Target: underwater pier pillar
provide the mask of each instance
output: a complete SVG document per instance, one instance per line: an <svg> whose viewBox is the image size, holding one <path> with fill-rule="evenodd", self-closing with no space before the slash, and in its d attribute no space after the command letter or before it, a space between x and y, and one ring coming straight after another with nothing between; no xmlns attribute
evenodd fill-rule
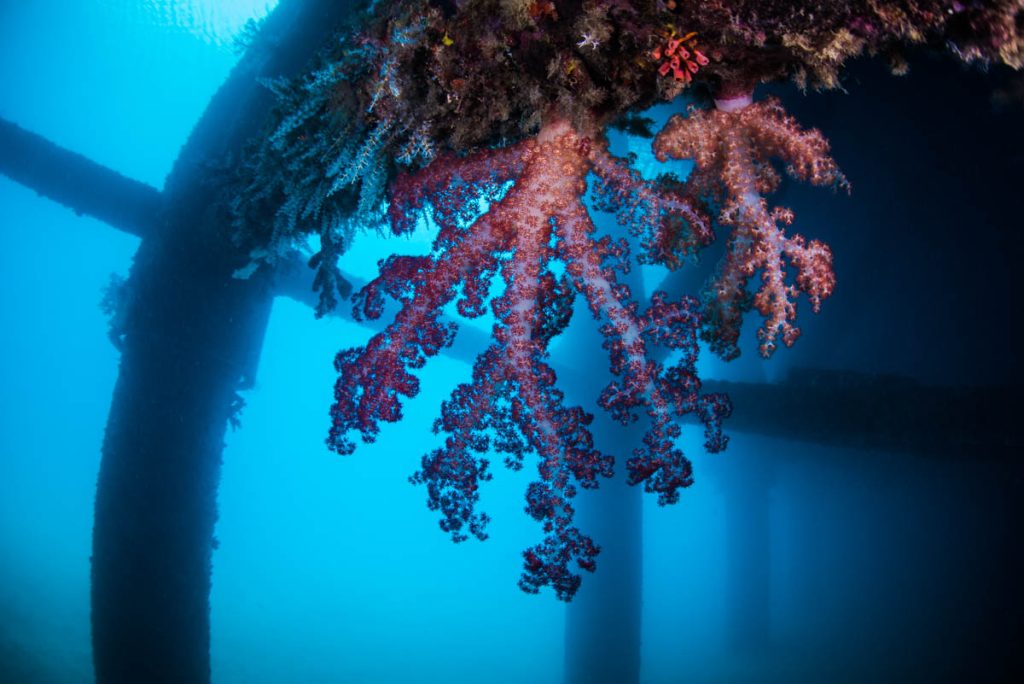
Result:
<svg viewBox="0 0 1024 684"><path fill-rule="evenodd" d="M252 384L274 295L265 272L243 281L232 276L245 261L230 239L229 188L221 182L242 159L246 143L259 133L275 101L259 79L298 74L349 14L353 4L345 0L284 0L262 24L261 32L207 108L181 152L165 185L159 217L144 236L128 280L119 293L118 337L122 355L102 451L95 506L92 565L92 639L96 684L207 684L210 680L210 594L216 506L225 432L242 404L237 392Z"/></svg>
<svg viewBox="0 0 1024 684"><path fill-rule="evenodd" d="M566 611L565 684L635 684L639 681L642 607L642 488L627 486L623 472L619 472L613 480L602 481L599 491L582 493L578 498L578 525L601 546L596 573L583 573L583 584ZM626 439L604 447L610 451L618 446L617 454L628 453L633 447ZM593 425L596 439L604 438L610 432Z"/></svg>
<svg viewBox="0 0 1024 684"><path fill-rule="evenodd" d="M721 472L722 488L725 494L726 560L727 613L726 626L726 643L731 650L741 653L754 654L768 650L771 640L771 604L772 594L771 571L772 562L771 491L774 467L770 461L754 452L730 465Z"/></svg>
<svg viewBox="0 0 1024 684"><path fill-rule="evenodd" d="M158 244L143 242L129 287L134 288L130 328L125 330L119 372L105 435L96 496L92 562L92 635L96 683L201 683L210 681L209 609L216 502L226 425L239 406L237 391L250 381L269 315L271 298L266 281L236 281L216 253L195 257L185 241L172 240Z"/></svg>
<svg viewBox="0 0 1024 684"><path fill-rule="evenodd" d="M600 478L599 489L581 491L574 501L576 525L600 546L596 572L582 572L582 586L566 608L564 676L565 684L637 684L640 680L643 583L643 488L627 486L625 464L634 448L640 445L644 432L638 425L622 426L595 403L607 381L608 357L585 303L577 301L572 323L564 334L566 338L554 352L553 361L569 404L581 405L595 416L591 426L595 447L616 457L615 476L611 479ZM643 294L643 284L637 271L628 280L634 292Z"/></svg>

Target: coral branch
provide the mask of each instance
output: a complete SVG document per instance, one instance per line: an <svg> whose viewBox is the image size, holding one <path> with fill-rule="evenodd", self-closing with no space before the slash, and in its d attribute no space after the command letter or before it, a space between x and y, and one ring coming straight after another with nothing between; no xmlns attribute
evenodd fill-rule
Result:
<svg viewBox="0 0 1024 684"><path fill-rule="evenodd" d="M785 162L788 175L815 185L849 187L829 153L828 143L819 131L802 129L774 97L753 104L747 94L718 101L715 110L690 110L689 117L674 116L655 139L654 147L657 158L693 159L697 167L690 181L719 206L718 222L732 227L727 253L716 275L705 291L704 336L716 352L729 359L740 354L737 346L743 314L753 306L765 319L758 333L761 354L767 358L776 350L778 340L791 347L801 332L794 324L797 315L796 300L800 292L807 295L815 314L835 287L831 250L818 240L807 241L800 235L787 236L784 228L793 222L793 212L784 208L769 208L764 196L777 189L780 178L770 162L773 157ZM748 280L760 269L762 283L755 295L747 291ZM787 282L787 267L795 270L795 285Z"/></svg>
<svg viewBox="0 0 1024 684"><path fill-rule="evenodd" d="M621 379L608 388L599 403L621 420L634 421L633 410L644 409L652 419L644 445L629 462L630 483L642 482L666 504L691 482L689 462L674 445L680 431L673 416L696 412L706 426L709 450L724 447L719 424L730 408L722 396L701 396L695 372L697 313L694 299L670 303L659 293L648 312L641 314L627 287L617 282L617 271L627 267L628 245L607 238L593 239L595 228L582 201L589 172L597 175L602 206L615 212L646 245L691 249L710 240L710 229L685 192L644 181L607 152L604 142L580 133L563 119L552 119L535 138L507 148L463 157L443 156L418 173L396 180L390 213L393 230L404 233L426 208L440 226L430 257L392 257L382 263L381 275L364 289L356 302L360 315L379 317L386 294L403 304L393 323L364 347L339 353L330 446L342 454L354 450L347 433L359 430L364 441L374 441L381 421L397 421L401 416L399 396L415 396L419 386L411 371L452 341L454 330L439 323L440 309L459 295L458 308L465 317L481 315L491 279L500 274L505 292L491 303L496 318L492 345L476 360L471 381L458 387L443 407L434 431L446 434L444 446L425 455L412 481L427 486L429 508L442 512L440 526L457 540L486 537L487 515L476 510L479 484L491 478L484 452L503 453L508 467L519 470L528 451L537 453L539 479L528 487L526 512L543 524L544 540L525 551L521 587L530 593L551 585L559 598L570 600L580 585L579 569L593 571L599 547L573 524L576 488L593 488L612 473L613 458L595 449L589 426L593 418L580 407L566 407L547 359L549 341L567 325L575 290L584 294L595 316L602 320L613 371ZM680 361L668 369L647 358L650 343L680 351ZM490 209L466 226L480 195L490 200ZM555 278L552 263L564 262L568 277Z"/></svg>
<svg viewBox="0 0 1024 684"><path fill-rule="evenodd" d="M584 293L595 318L608 320L601 330L611 357L611 372L620 379L613 380L602 393L599 404L625 426L636 420L635 409L644 408L652 423L643 440L644 447L636 450L627 464L630 484L644 482L646 491L658 493L661 505L678 501L678 490L692 484L690 463L675 445L680 433L678 424L673 420L673 413L682 416L704 407L708 413L699 413L707 431L706 449L720 451L728 441L720 434L720 421L732 410L724 396L699 396L700 385L695 368L697 353L696 330L699 325L696 299L684 297L678 302L668 303L664 292L655 292L649 311L639 316L628 287L615 282L614 271L601 263L614 250L598 242L596 250L589 236L594 229L588 218L574 216L564 223L561 233L564 260L577 288ZM681 352L679 362L666 371L661 364L648 358L648 343L656 343Z"/></svg>

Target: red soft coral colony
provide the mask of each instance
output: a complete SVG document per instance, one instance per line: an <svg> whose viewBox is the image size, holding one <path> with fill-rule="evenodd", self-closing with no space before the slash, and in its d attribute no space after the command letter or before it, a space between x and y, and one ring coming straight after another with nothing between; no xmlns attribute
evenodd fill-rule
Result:
<svg viewBox="0 0 1024 684"><path fill-rule="evenodd" d="M695 371L697 302L688 296L672 302L659 291L646 311L640 312L627 286L617 281L617 271L628 268L629 248L624 240L598 239L583 198L588 172L595 175L603 207L616 208L635 234L656 245L663 232L679 233L678 221L687 221L695 242L705 243L711 236L686 197L644 181L608 153L603 140L576 132L564 119L547 122L536 137L499 151L439 158L418 174L400 177L393 190L390 213L395 233L411 230L418 210L429 200L440 228L431 257L391 257L360 295L360 314L374 318L382 313L382 293L398 298L403 305L394 322L366 346L340 352L330 445L341 454L353 451L347 432L358 429L365 441L372 441L380 422L401 419L398 395L414 396L419 382L409 372L452 341L454 328L438 321L443 306L458 296L458 312L467 317L481 316L491 280L500 272L505 292L491 303L496 319L493 343L476 361L471 382L456 388L435 427L448 435L444 447L427 454L413 480L428 485L430 508L442 511L442 527L460 541L469 532L484 539L487 516L476 511L478 483L489 478L486 460L477 455L492 450L505 454L508 467L519 470L526 452L535 451L540 456L540 480L529 485L527 512L545 525L545 541L525 552L525 572L520 584L528 592L550 584L561 598L571 598L581 581L572 568L593 569L597 546L572 524L575 487L591 488L612 473L612 458L595 449L588 426L593 417L579 407L565 407L547 359L549 342L568 323L575 292L582 293L602 328L615 378L603 392L599 404L625 423L635 420L634 410L645 409L651 420L642 448L628 463L630 478L671 503L691 480L691 465L675 445L680 430L675 418L695 411L707 428L707 449L717 451L726 445L719 424L730 408L722 395L702 395ZM509 180L513 187L467 228L464 220L475 196L491 196ZM667 368L648 357L652 343L681 351L680 360ZM557 279L550 266L555 259L565 264L566 275Z"/></svg>
<svg viewBox="0 0 1024 684"><path fill-rule="evenodd" d="M390 131L395 149L412 144L432 152L396 175L387 199L391 231L404 235L428 212L438 226L432 252L424 257L393 256L381 263L381 273L357 297L357 316L378 318L387 295L401 303L395 320L365 346L339 352L329 447L345 455L355 450L351 432L371 443L384 422L402 419L400 398L416 396L420 382L412 373L454 340L455 325L441 320L442 309L453 300L465 318L484 314L492 281L499 276L505 287L490 303L495 319L492 344L476 359L470 382L459 386L444 404L434 430L445 435L445 444L425 456L412 481L427 486L429 505L455 540L486 536L487 515L477 510L480 483L489 479L487 453L502 453L507 467L521 469L527 451L539 456L539 479L528 486L526 511L544 526L543 542L525 551L521 587L531 593L549 584L561 599L570 600L580 585L579 569L594 570L598 546L573 524L573 496L612 474L613 457L598 450L588 427L594 417L578 406L566 406L548 359L549 342L567 326L577 292L600 322L612 378L597 403L625 425L647 416L642 444L627 461L628 479L672 504L692 481L690 463L678 447L680 417L692 413L703 423L709 452L726 447L720 424L732 411L726 396L703 393L695 370L698 330L720 356L735 357L743 313L753 307L765 318L758 334L762 356L797 340L796 299L803 292L816 312L835 287L831 250L819 241L785 233L794 214L765 200L780 182L772 160L780 160L789 175L816 185L846 186L820 132L801 128L775 99L753 102L754 84L785 78L820 87L834 87L843 61L862 52L885 54L897 63L899 45L936 40L966 59L1021 64L1021 2L974 3L913 1L882 5L850 2L524 2L474 0L460 3L398 3L378 18L369 79L332 95L334 102L363 103L363 130ZM696 168L685 183L670 177L647 181L609 152L603 127L695 84L712 94L714 107L671 118L653 142L657 158L693 159ZM713 224L729 230L726 254L705 293L705 301L658 292L642 307L618 278L635 261L675 266L714 240ZM612 211L633 237L635 258L627 241L598 236L584 197L597 209ZM656 345L676 352L670 365L654 360ZM747 283L760 272L760 287L750 294ZM386 89L376 75L388 74Z"/></svg>

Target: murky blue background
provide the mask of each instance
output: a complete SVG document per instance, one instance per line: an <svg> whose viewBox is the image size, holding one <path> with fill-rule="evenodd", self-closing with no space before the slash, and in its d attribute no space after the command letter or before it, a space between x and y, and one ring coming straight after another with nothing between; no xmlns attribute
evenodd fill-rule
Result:
<svg viewBox="0 0 1024 684"><path fill-rule="evenodd" d="M1020 466L968 455L958 460L793 443L734 432L728 452L714 458L701 453L693 428L686 435L698 482L670 509L644 499L643 682L944 681L1000 681L985 667L1020 667L1021 593L1009 574L1020 569ZM242 429L227 435L211 601L213 679L217 684L299 682L552 683L562 680L566 608L551 595L527 596L516 589L521 550L540 537L536 525L522 512L525 487L535 473L498 471L482 497L493 520L489 541L452 545L424 504L425 492L405 481L437 438L429 431L440 403L470 372L467 364L443 356L432 361L402 424L385 428L378 442L343 460L324 447L336 349L364 342L369 332L346 320L317 320L299 303L276 301L254 390L247 393ZM1002 187L978 171L1002 163L1007 187L1022 179L1019 137L1001 148L966 118L947 132L978 153L977 168L946 164L926 120L941 108L966 106L964 118L988 110L978 79L951 69L949 92L935 93L914 112L891 110L889 95L903 87L869 68L856 105L830 94L807 103L801 121L823 127L854 186L853 198L788 186L783 200L796 209L801 232L830 241L841 285L819 318L804 317L804 339L766 364L757 357L749 325L742 359L728 366L706 357L701 366L706 377L753 381L778 381L794 365L896 374L935 384L1020 383L1018 237ZM90 682L88 579L93 497L102 436L118 363L98 303L111 273L126 274L138 240L71 212L0 176L0 682ZM187 135L237 58L231 43L247 19L269 11L270 2L0 0L0 115L127 176L160 187ZM771 633L767 649L736 648L727 617L737 611L729 568L727 508L749 488L769 488ZM362 235L342 265L365 279L383 254L425 250L429 234L397 242ZM872 139L848 132L851 107L879 119ZM555 345L556 368L571 357Z"/></svg>

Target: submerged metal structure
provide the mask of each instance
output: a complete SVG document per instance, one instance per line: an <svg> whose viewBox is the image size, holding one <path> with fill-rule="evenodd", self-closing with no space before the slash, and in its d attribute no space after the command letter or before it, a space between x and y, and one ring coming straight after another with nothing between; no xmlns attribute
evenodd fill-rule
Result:
<svg viewBox="0 0 1024 684"><path fill-rule="evenodd" d="M58 203L143 238L125 290L128 300L121 340L122 358L106 431L96 502L92 566L93 656L98 684L182 682L201 684L210 681L209 602L216 503L225 430L237 409L238 392L252 386L273 296L313 297L292 279L275 280L269 273L241 281L232 275L244 258L228 238L226 200L206 179L209 164L235 165L247 141L262 129L273 102L259 78L298 75L352 9L353 3L335 0L282 0L191 134L162 192L121 176L9 123L0 122L0 172ZM957 458L967 453L1008 460L1020 457L1021 436L1013 427L1016 387L936 389L897 379L820 371L775 384L722 383L738 407L732 429L792 439ZM612 525L600 536L626 550L626 562L609 574L609 593L586 596L569 621L567 675L574 682L636 682L640 676L640 547ZM737 587L733 636L742 644L758 647L770 641L767 499L763 490L740 493L728 523L735 536L733 568L760 566L757 583ZM629 490L616 500L616 515L640 527L638 492ZM899 417L877 410L877 396L898 396ZM612 652L603 638L615 635L619 651ZM1021 566L1020 553L1010 560Z"/></svg>
<svg viewBox="0 0 1024 684"><path fill-rule="evenodd" d="M259 37L217 93L180 153L163 191L126 179L5 122L0 130L0 166L7 176L80 213L86 213L142 238L128 281L119 373L106 430L96 499L92 563L92 624L94 665L98 684L138 682L209 682L209 600L216 505L225 430L237 407L237 392L252 385L274 293L267 277L232 278L240 257L225 231L226 200L208 180L208 165L237 163L247 142L263 128L274 99L258 79L299 74L353 7L351 3L332 0L284 0L265 22Z"/></svg>

